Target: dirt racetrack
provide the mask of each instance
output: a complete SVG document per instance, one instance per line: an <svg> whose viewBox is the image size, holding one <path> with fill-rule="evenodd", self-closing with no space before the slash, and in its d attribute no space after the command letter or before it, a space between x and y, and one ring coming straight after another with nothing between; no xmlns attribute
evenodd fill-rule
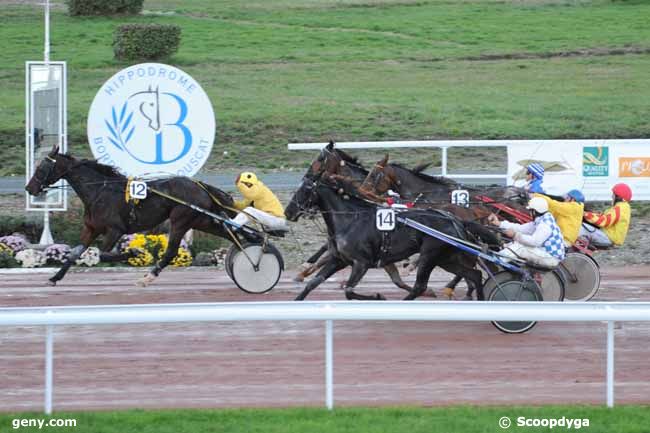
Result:
<svg viewBox="0 0 650 433"><path fill-rule="evenodd" d="M55 328L54 410L122 408L279 406L324 406L324 322L228 322L222 323L132 325L128 326L71 326ZM586 403L605 404L606 323L541 323L524 335L503 335L487 322L334 322L334 405L389 405L504 404ZM0 274L0 306L23 306L289 300L298 293L299 286L291 281L292 272L286 272L278 286L268 295L250 295L239 291L223 272L197 268L165 271L154 285L144 289L132 285L143 271L99 270L72 273L55 288L42 285L49 273ZM0 328L0 411L42 410L44 374L44 327ZM650 403L650 323L627 323L616 329L616 403ZM603 280L597 300L650 300L650 266L603 269ZM382 272L373 270L360 285L364 293L374 293L375 288L395 300L404 294L391 286ZM333 279L312 293L311 300L344 298ZM431 286L440 288L450 275L436 272L431 279Z"/></svg>

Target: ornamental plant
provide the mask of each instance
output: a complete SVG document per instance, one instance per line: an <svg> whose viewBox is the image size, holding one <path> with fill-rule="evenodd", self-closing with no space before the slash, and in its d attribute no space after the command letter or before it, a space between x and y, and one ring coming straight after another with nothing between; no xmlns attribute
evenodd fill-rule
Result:
<svg viewBox="0 0 650 433"><path fill-rule="evenodd" d="M129 235L121 244L121 248L124 253L133 248L139 251L138 255L127 260L130 265L139 267L152 265L155 261L163 257L168 245L168 239L166 235L162 234L157 235L153 234L146 235L142 234ZM192 257L186 243L182 240L176 256L170 264L173 266L190 266L192 262Z"/></svg>
<svg viewBox="0 0 650 433"><path fill-rule="evenodd" d="M44 251L45 256L48 263L53 264L60 264L64 262L68 257L70 253L70 247L65 244L52 244L47 247Z"/></svg>
<svg viewBox="0 0 650 433"><path fill-rule="evenodd" d="M100 262L100 252L98 248L94 247L90 247L86 249L76 261L76 265L84 265L90 267L94 266Z"/></svg>
<svg viewBox="0 0 650 433"><path fill-rule="evenodd" d="M0 237L0 242L12 249L14 253L21 251L27 248L28 243L26 238L24 236L17 234L12 234L14 235L4 236Z"/></svg>
<svg viewBox="0 0 650 433"><path fill-rule="evenodd" d="M43 252L32 249L24 249L24 250L17 252L15 258L21 265L24 268L30 268L42 266L46 263L46 258Z"/></svg>

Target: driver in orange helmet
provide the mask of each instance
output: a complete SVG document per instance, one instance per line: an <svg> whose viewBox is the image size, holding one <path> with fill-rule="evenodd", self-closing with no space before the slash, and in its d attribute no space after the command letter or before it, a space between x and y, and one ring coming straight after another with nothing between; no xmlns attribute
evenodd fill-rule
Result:
<svg viewBox="0 0 650 433"><path fill-rule="evenodd" d="M619 246L624 243L629 228L631 217L631 209L629 203L632 198L632 190L626 183L618 183L612 187L612 206L603 212L585 212L583 218L586 223L581 226L579 237L587 239L596 246L602 247Z"/></svg>

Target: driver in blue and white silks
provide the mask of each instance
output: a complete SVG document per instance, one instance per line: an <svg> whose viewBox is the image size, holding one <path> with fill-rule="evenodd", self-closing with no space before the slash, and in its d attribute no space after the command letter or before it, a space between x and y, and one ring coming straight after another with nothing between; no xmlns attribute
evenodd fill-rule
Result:
<svg viewBox="0 0 650 433"><path fill-rule="evenodd" d="M507 236L513 238L513 242L507 244L500 252L504 256L523 259L533 264L549 268L555 268L565 257L565 246L562 233L554 217L549 211L548 203L542 197L534 197L529 202L527 207L534 213L534 221L524 224L518 224L500 220L493 213L489 217L489 222L502 228Z"/></svg>
<svg viewBox="0 0 650 433"><path fill-rule="evenodd" d="M542 185L545 172L543 165L539 163L530 163L526 168L526 183L523 188L530 194L536 193L545 194L544 189Z"/></svg>

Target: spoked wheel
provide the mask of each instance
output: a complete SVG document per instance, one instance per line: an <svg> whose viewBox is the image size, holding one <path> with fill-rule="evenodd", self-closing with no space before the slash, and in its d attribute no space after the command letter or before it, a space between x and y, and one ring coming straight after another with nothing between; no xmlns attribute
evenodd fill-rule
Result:
<svg viewBox="0 0 650 433"><path fill-rule="evenodd" d="M564 276L565 284L565 299L569 301L586 301L590 299L597 293L600 283L600 273L599 268L594 260L585 254L577 252L572 252L567 254L565 259L558 267Z"/></svg>
<svg viewBox="0 0 650 433"><path fill-rule="evenodd" d="M517 276L511 272L507 271L502 271L494 274L493 277L488 277L485 281L483 285L483 290L485 299L490 300L490 296L492 292L499 283L499 285L508 281L515 280L517 279Z"/></svg>
<svg viewBox="0 0 650 433"><path fill-rule="evenodd" d="M516 302L529 301L542 301L542 297L536 287L517 280L512 280L500 284L491 291L488 301L512 301ZM493 325L502 332L512 334L523 333L535 326L536 321L492 321Z"/></svg>
<svg viewBox="0 0 650 433"><path fill-rule="evenodd" d="M256 294L265 293L271 290L278 282L284 267L282 256L275 246L270 243L266 243L264 247L260 244L244 243L242 252L235 244L231 246L226 257L226 261L225 266L228 274L239 288L245 292Z"/></svg>
<svg viewBox="0 0 650 433"><path fill-rule="evenodd" d="M543 301L549 301L560 302L565 299L565 285L562 277L557 269L552 271L542 273L542 275L540 284Z"/></svg>

